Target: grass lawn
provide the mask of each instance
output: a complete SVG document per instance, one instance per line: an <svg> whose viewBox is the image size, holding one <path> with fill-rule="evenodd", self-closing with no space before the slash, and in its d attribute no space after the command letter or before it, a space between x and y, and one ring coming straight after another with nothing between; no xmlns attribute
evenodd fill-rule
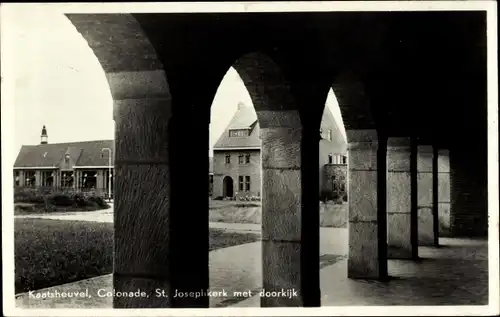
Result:
<svg viewBox="0 0 500 317"><path fill-rule="evenodd" d="M42 219L15 219L15 292L19 293L71 282L110 273L112 272L113 254L113 223L105 223L78 221L69 221ZM217 249L260 240L260 235L252 233L232 233L210 228L210 251Z"/></svg>
<svg viewBox="0 0 500 317"><path fill-rule="evenodd" d="M261 224L262 216L261 201L233 201L209 200L209 219L211 222L234 223L244 223ZM347 215L348 203L336 204L332 202L325 203L321 203L318 201L320 208L320 226L322 227L345 228L348 220Z"/></svg>

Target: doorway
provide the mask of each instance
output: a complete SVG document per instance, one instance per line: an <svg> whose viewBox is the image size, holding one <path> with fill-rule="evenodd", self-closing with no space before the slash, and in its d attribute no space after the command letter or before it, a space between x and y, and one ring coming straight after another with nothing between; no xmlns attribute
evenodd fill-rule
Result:
<svg viewBox="0 0 500 317"><path fill-rule="evenodd" d="M230 176L226 176L223 180L223 197L230 197L232 198L234 193L233 192L233 181L231 177Z"/></svg>

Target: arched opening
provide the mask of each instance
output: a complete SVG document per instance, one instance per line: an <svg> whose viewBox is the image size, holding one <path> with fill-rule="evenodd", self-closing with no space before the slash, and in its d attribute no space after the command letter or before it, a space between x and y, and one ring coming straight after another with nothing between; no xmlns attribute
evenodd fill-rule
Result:
<svg viewBox="0 0 500 317"><path fill-rule="evenodd" d="M234 192L233 184L233 180L230 176L226 176L223 180L223 197L226 198L233 198Z"/></svg>
<svg viewBox="0 0 500 317"><path fill-rule="evenodd" d="M267 172L263 166L272 166L277 163L286 166L286 160L293 160L295 153L288 151L280 153L280 146L295 141L284 139L274 144L272 151L267 152L261 138L283 126L287 128L300 126L299 118L272 108L273 103L291 105L290 101L285 101L290 92L283 91L282 75L277 70L268 57L253 53L246 55L237 60L228 71L221 83L211 108L210 146L213 150L213 164L214 186L212 199L226 197L226 182L229 174L233 173L236 198L239 207L232 210L228 208L223 222L229 223L227 227L239 227L244 230L250 228L262 235L263 204L267 203L278 207L280 203L279 197L259 196L264 193L263 184ZM345 256L348 248L346 231L347 221L347 149L346 134L338 103L331 88L325 105L320 132L320 152L318 165L319 181L318 205L320 204L321 235L320 252L318 260L321 268L334 264ZM227 271L223 282L214 267L218 261L215 257L211 258L210 288L214 290L223 287L231 291L241 291L241 288L253 290L253 296L236 298L225 302L215 299L211 300L211 306L224 306L236 304L241 307L257 307L262 305L256 292L262 288L262 246L262 242L241 245L234 248L249 249L240 255L238 265ZM247 186L244 176L245 172L258 179L257 187ZM254 146L259 155L247 157L243 145ZM248 188L258 192L256 200L241 194ZM220 221L221 209L210 209L210 216L215 220L216 213ZM264 76L274 69L272 80L277 82L265 82ZM293 218L292 212L281 225L286 227ZM250 138L254 132L261 137L257 141ZM333 187L330 177L339 174ZM294 133L292 128L286 135L290 136ZM245 204L258 206L245 208ZM221 185L216 185L218 176ZM241 276L241 272L245 272L245 276ZM226 121L220 120L225 116Z"/></svg>
<svg viewBox="0 0 500 317"><path fill-rule="evenodd" d="M87 42L65 15L59 12L28 6L7 17L14 17L15 21L7 24L16 26L8 31L17 39L10 47L17 58L11 60L14 72L5 76L6 81L15 80L14 93L16 97L13 105L15 112L13 127L14 131L15 156L12 165L15 171L14 205L22 200L29 205L34 198L45 203L32 208L34 216L48 213L69 212L67 218L57 219L13 219L16 241L15 253L27 261L14 260L16 276L15 293L59 285L111 273L113 269L113 230L112 225L96 226L90 214L81 223L81 227L72 232L71 225L77 218L72 212L91 210L102 215L101 222L113 223L112 202L103 202L107 196L112 179L108 182L106 178L114 168L114 162L105 155L101 158L101 149L108 148L111 156L114 151L113 101L105 74L99 61ZM60 274L61 268L67 266L66 257L77 259L84 257L89 261L75 261L70 274ZM39 256L43 254L50 256L51 262ZM85 191L90 188L95 190L91 193ZM85 239L72 238L84 235ZM90 254L90 249L100 251Z"/></svg>
<svg viewBox="0 0 500 317"><path fill-rule="evenodd" d="M209 226L229 232L233 235L233 243L223 250L226 254L219 252L211 252L209 259L210 274L209 286L212 291L227 290L229 295L227 298L210 297L210 307L228 307L246 299L242 296L234 296L236 292L255 291L260 288L261 283L260 264L260 253L261 181L260 128L252 100L246 86L235 68L230 67L220 82L211 106L209 149L210 170L213 174L212 194L209 200ZM210 235L211 243L216 239Z"/></svg>

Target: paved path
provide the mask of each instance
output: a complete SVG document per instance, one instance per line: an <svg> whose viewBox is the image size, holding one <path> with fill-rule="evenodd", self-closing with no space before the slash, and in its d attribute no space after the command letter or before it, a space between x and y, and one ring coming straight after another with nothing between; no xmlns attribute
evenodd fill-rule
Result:
<svg viewBox="0 0 500 317"><path fill-rule="evenodd" d="M440 238L441 248L419 247L419 254L423 258L420 262L389 260L389 272L393 279L385 283L373 281L353 280L347 278L347 262L344 258L348 251L348 233L346 229L320 228L320 271L323 306L356 305L431 305L435 304L448 305L467 304L471 305L486 304L488 299L487 291L488 279L487 240ZM261 242L256 242L220 249L210 252L210 290L226 290L230 295L235 291L257 290L261 288ZM112 308L111 298L93 296L91 300L87 298L71 299L30 299L25 293L15 299L18 307L59 308ZM96 294L98 289L112 290L111 274L34 292L39 293L46 290L85 291ZM62 213L47 215L34 215L28 217L56 219L113 222L112 209L93 212ZM230 296L226 298L211 298L210 307L260 307L259 295L248 298L237 298ZM239 232L260 232L260 225L252 224L232 224L211 222L209 227Z"/></svg>
<svg viewBox="0 0 500 317"><path fill-rule="evenodd" d="M260 289L262 284L261 271L261 242L254 242L216 250L209 252L210 278L210 288L215 291L226 290L230 296L226 298L210 298L210 307L226 307L245 299L232 296L235 292ZM71 291L84 291L89 288L89 293L93 295L92 299L83 298L70 300L66 299L31 299L25 294L16 298L16 304L21 307L41 307L58 308L76 307L87 308L91 307L100 308L112 307L112 303L110 298L98 298L97 289L104 289L111 290L112 286L111 274L91 279L57 286L38 291L38 293L46 291L62 290ZM330 264L339 259L331 256L345 254L347 250L345 243L347 235L346 229L321 228L321 257L323 266ZM235 230L234 226L228 230Z"/></svg>
<svg viewBox="0 0 500 317"><path fill-rule="evenodd" d="M389 272L392 278L389 282L353 280L347 278L347 263L346 258L330 260L331 255L347 248L335 249L346 242L338 243L334 242L345 235L345 229L331 229L331 232L322 231L322 255L320 276L323 306L366 305L486 305L488 300L488 279L487 242L479 240L441 239L442 248L420 247L419 252L422 260L418 262L395 260L389 260ZM210 290L218 290L225 289L230 295L233 291L258 290L261 286L261 251L259 242L255 242L210 252ZM24 294L16 298L16 306L26 308L112 308L111 298L100 298L94 295L91 301L87 298L73 299L30 299ZM88 289L90 294L96 294L98 289L112 290L111 274L100 277L54 287L36 292L55 291L84 291ZM260 307L259 295L248 298L231 297L223 299L211 298L210 307ZM323 240L328 232L330 242Z"/></svg>

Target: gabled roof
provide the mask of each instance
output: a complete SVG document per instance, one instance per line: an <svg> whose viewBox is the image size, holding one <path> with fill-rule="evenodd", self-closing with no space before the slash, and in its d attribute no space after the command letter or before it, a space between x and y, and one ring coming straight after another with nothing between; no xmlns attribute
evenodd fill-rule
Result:
<svg viewBox="0 0 500 317"><path fill-rule="evenodd" d="M338 124L329 107L325 107L322 120L321 127L323 129L331 129L332 131L331 138L332 136L331 142L336 150L340 153L347 153L347 143L343 136L341 132Z"/></svg>
<svg viewBox="0 0 500 317"><path fill-rule="evenodd" d="M109 166L108 151L102 152L103 148L112 148L112 165L114 165L114 140L97 140L95 141L88 141L64 143L45 144L33 145L23 145L13 167L58 167L66 153L70 154L72 160L76 166Z"/></svg>
<svg viewBox="0 0 500 317"><path fill-rule="evenodd" d="M255 110L251 107L241 106L236 112L227 127L213 147L213 150L233 148L260 148L261 144L259 133L260 131ZM249 129L249 136L243 137L229 137L229 131L233 129Z"/></svg>

